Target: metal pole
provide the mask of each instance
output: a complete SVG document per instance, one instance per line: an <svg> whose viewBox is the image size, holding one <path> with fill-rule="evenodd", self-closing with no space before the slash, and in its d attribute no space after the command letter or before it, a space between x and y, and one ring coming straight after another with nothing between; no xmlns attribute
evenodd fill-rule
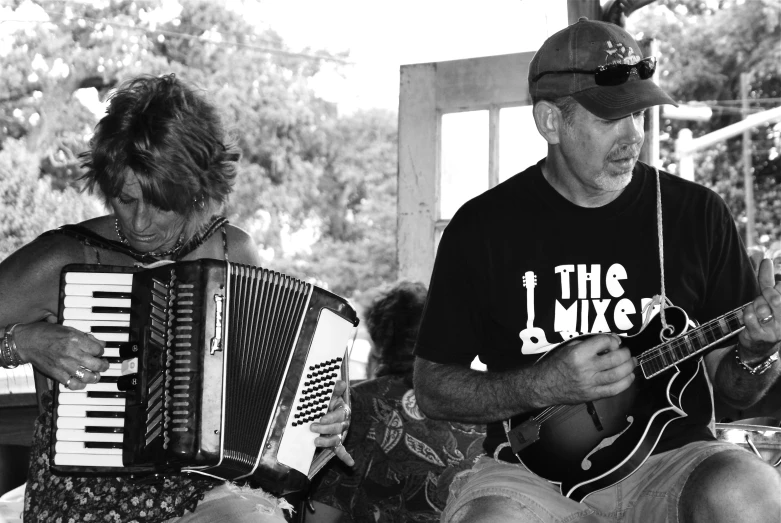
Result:
<svg viewBox="0 0 781 523"><path fill-rule="evenodd" d="M740 121L730 125L694 139L689 143L680 146L678 150L683 153L694 152L706 148L730 138L737 136L747 130L766 124L781 121L781 106L775 108L751 114L744 119Z"/></svg>
<svg viewBox="0 0 781 523"><path fill-rule="evenodd" d="M679 164L678 173L681 178L691 181L694 181L694 174L693 151L689 150L689 145L693 139L693 134L691 130L687 128L683 128L679 132L676 142L676 148Z"/></svg>
<svg viewBox="0 0 781 523"><path fill-rule="evenodd" d="M649 165L661 168L660 153L660 109L658 105L646 110L645 119L645 138L640 155L640 160ZM639 42L641 49L645 56L658 56L659 52L659 41L653 38L648 38Z"/></svg>

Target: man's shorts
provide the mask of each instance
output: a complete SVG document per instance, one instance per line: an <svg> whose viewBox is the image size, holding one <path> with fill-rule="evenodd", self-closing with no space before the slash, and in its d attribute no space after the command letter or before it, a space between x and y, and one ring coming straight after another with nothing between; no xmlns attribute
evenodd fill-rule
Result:
<svg viewBox="0 0 781 523"><path fill-rule="evenodd" d="M661 522L677 523L678 519L678 502L686 481L696 466L708 457L718 452L742 450L739 446L721 441L694 442L681 448L651 456L638 470L614 486L591 493L581 503L562 496L558 487L528 471L522 464L513 464L486 456L481 457L473 468L456 476L451 484L447 506L441 517L441 523L448 523L458 510L469 501L486 496L498 496L510 498L525 508L518 516L518 522L549 523L566 523L584 520L591 522L634 522L638 523Z"/></svg>

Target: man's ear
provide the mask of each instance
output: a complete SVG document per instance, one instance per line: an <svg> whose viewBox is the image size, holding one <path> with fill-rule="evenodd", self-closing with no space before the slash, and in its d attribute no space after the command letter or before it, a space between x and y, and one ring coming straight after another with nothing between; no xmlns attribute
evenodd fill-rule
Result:
<svg viewBox="0 0 781 523"><path fill-rule="evenodd" d="M540 134L550 145L554 145L558 144L560 140L559 136L562 131L564 126L563 117L559 108L549 101L538 101L533 108L533 115L537 129Z"/></svg>

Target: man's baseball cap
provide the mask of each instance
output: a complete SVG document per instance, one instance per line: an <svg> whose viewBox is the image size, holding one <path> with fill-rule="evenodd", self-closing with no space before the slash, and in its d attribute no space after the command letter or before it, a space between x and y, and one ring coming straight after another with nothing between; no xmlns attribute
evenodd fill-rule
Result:
<svg viewBox="0 0 781 523"><path fill-rule="evenodd" d="M565 96L571 96L586 109L600 118L618 119L653 106L665 104L677 105L675 101L656 84L651 77L640 78L648 74L648 61L641 64L642 52L636 41L622 28L616 24L582 19L548 38L534 56L530 64L528 77L530 93L533 99L541 98L550 100ZM615 85L598 85L595 74L598 68L612 64L639 65L631 68L612 67L609 75L615 69L629 71L627 80Z"/></svg>

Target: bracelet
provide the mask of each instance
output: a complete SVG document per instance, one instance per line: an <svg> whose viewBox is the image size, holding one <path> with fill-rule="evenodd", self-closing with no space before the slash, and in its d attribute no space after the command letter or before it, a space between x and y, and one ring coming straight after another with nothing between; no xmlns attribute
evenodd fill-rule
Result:
<svg viewBox="0 0 781 523"><path fill-rule="evenodd" d="M2 341L2 345L0 345L0 354L2 354L2 366L7 369L13 369L18 366L16 363L11 351L11 347L7 339L7 336L4 334ZM7 333L7 328L5 332Z"/></svg>
<svg viewBox="0 0 781 523"><path fill-rule="evenodd" d="M0 363L4 368L13 369L19 366L22 362L19 356L13 332L18 323L6 327L3 338L2 346L0 349L2 356Z"/></svg>
<svg viewBox="0 0 781 523"><path fill-rule="evenodd" d="M749 366L740 358L738 345L735 346L735 358L739 366L753 376L757 376L762 374L768 370L779 358L779 353L776 352L754 366Z"/></svg>
<svg viewBox="0 0 781 523"><path fill-rule="evenodd" d="M4 338L4 332L3 337L0 341L0 368L10 368L10 362L7 360L6 355L5 345Z"/></svg>

